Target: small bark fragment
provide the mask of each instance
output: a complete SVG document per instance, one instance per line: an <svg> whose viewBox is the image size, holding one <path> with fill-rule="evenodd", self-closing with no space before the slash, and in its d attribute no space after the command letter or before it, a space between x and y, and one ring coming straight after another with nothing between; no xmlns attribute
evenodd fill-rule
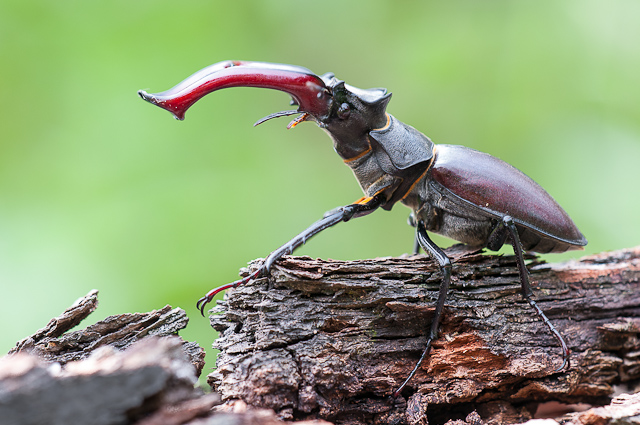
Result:
<svg viewBox="0 0 640 425"><path fill-rule="evenodd" d="M56 362L61 364L86 358L95 350L102 346L109 346L122 350L147 336L164 336L175 335L188 324L188 318L184 310L166 305L162 309L144 313L132 313L110 316L84 329L67 333L96 309L98 291L94 290L77 301L59 316L50 320L48 324L34 334L18 342L8 354L30 353L47 362ZM199 375L204 365L204 350L195 343L184 342L184 347Z"/></svg>
<svg viewBox="0 0 640 425"><path fill-rule="evenodd" d="M27 351L46 339L57 338L69 330L76 326L96 309L98 304L98 290L92 290L85 296L79 299L59 316L50 320L46 326L30 336L18 342L14 348L9 351L9 354Z"/></svg>
<svg viewBox="0 0 640 425"><path fill-rule="evenodd" d="M544 423L550 425L557 425L561 423L564 425L607 425L611 424L620 425L636 425L640 424L640 393L634 394L622 394L614 398L609 405L599 407L595 407L579 412L571 413L555 420L549 419ZM537 422L533 421L527 424L535 425Z"/></svg>

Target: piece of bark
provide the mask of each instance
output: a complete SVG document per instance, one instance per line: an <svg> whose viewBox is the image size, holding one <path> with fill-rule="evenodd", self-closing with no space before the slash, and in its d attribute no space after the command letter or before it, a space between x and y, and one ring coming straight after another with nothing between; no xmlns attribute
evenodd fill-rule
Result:
<svg viewBox="0 0 640 425"><path fill-rule="evenodd" d="M473 411L463 420L460 419L447 421L445 425L483 425L484 423L481 418L479 414L475 411Z"/></svg>
<svg viewBox="0 0 640 425"><path fill-rule="evenodd" d="M187 325L185 311L168 306L157 311L111 316L83 330L68 332L96 309L97 303L97 291L92 291L33 335L20 341L10 354L0 358L0 425L51 425L75 423L86 425L272 425L283 424L272 410L245 408L216 412L212 408L221 402L218 393L205 394L195 386L204 362L204 350L195 343L187 342L174 334ZM332 425L327 422L309 421L305 425Z"/></svg>
<svg viewBox="0 0 640 425"><path fill-rule="evenodd" d="M94 425L284 425L272 410L238 407L219 412L211 409L221 402L217 393L205 394L193 386L197 381L193 368L184 352L182 340L177 337L149 337L135 343L123 351L107 346L102 346L85 359L67 362L64 366L57 363L48 363L31 354L19 353L0 358L0 425L63 425L71 424ZM305 421L299 425L332 425L323 421Z"/></svg>
<svg viewBox="0 0 640 425"><path fill-rule="evenodd" d="M556 420L550 419L545 420L544 424L539 421L534 421L528 422L524 425L557 425L561 423L565 425L640 425L640 393L634 394L622 394L614 398L609 405L591 408L583 411L568 414L561 417Z"/></svg>
<svg viewBox="0 0 640 425"><path fill-rule="evenodd" d="M520 295L518 272L513 256L490 256L458 246L446 251L454 261L452 282L439 336L426 360L399 400L388 397L408 375L423 350L441 278L437 265L426 256L353 261L314 260L307 257L287 257L275 264L269 276L227 292L226 299L212 310L211 323L222 334L214 346L221 350L216 371L209 375L209 382L228 400L240 399L252 406L273 408L284 418L321 418L340 423L443 423L451 419L463 420L475 409L487 423L505 423L500 414L514 422L529 420L537 402L556 400L568 403L608 403L613 385L640 379L640 247L596 255L560 264L546 264L529 255L534 299L565 338L572 352L569 371L555 372L561 361L561 351L557 341Z"/></svg>
<svg viewBox="0 0 640 425"><path fill-rule="evenodd" d="M254 408L239 400L214 407L215 414L202 423L208 425L276 425L292 424L292 422L284 422L279 419L274 411L269 409ZM293 422L296 425L334 425L329 422L315 419L316 420L306 420ZM194 423L188 425L201 425L200 422Z"/></svg>
<svg viewBox="0 0 640 425"><path fill-rule="evenodd" d="M179 425L187 423L196 423L192 420L201 417L208 417L213 407L220 403L220 396L216 393L211 393L202 395L198 397L175 404L169 404L161 405L157 411L147 417L136 423L136 425Z"/></svg>
<svg viewBox="0 0 640 425"><path fill-rule="evenodd" d="M50 340L58 337L79 324L83 320L91 314L97 308L98 302L98 290L92 290L86 295L79 299L59 316L51 319L47 325L32 335L18 342L15 347L10 350L9 354L20 352L24 352L31 349L44 340Z"/></svg>
<svg viewBox="0 0 640 425"><path fill-rule="evenodd" d="M30 353L48 362L56 362L63 365L68 362L84 359L99 347L107 345L121 350L148 336L164 336L175 335L187 326L188 318L184 310L167 305L161 309L145 313L132 313L110 316L84 329L68 332L96 309L98 291L94 290L77 301L59 316L50 320L48 324L34 334L18 342L8 354ZM190 358L198 376L204 366L204 350L195 343L183 341L183 348Z"/></svg>
<svg viewBox="0 0 640 425"><path fill-rule="evenodd" d="M46 363L34 355L20 353L3 357L0 361L0 424L36 425L43 424L53 425L74 423L88 425L132 424L162 406L175 406L201 395L193 386L197 381L193 367L182 349L182 340L177 337L149 337L123 351L105 345L82 361L71 361L64 365ZM218 401L207 400L210 408Z"/></svg>

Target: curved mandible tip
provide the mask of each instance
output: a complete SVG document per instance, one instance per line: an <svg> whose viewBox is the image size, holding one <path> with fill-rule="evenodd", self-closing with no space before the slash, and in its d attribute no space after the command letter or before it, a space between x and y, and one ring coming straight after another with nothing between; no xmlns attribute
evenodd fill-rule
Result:
<svg viewBox="0 0 640 425"><path fill-rule="evenodd" d="M239 61L223 61L200 70L169 90L154 94L141 90L138 93L142 99L169 111L179 120L183 120L186 110L205 95L217 90L233 87L253 87L275 89L289 93L299 106L299 111L308 113L314 116L320 117L328 114L330 103L330 95L323 80L306 68L297 66L261 62Z"/></svg>

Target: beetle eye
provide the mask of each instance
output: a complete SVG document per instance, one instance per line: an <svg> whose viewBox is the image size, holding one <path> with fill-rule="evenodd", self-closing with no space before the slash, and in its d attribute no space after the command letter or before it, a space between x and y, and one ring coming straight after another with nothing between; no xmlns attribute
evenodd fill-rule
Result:
<svg viewBox="0 0 640 425"><path fill-rule="evenodd" d="M337 113L338 117L341 119L346 119L349 117L350 113L350 106L346 103L342 103L339 107Z"/></svg>

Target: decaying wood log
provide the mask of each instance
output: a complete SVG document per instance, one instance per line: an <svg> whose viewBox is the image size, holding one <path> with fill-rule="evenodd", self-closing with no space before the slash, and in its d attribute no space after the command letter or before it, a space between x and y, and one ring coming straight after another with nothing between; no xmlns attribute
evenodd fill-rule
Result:
<svg viewBox="0 0 640 425"><path fill-rule="evenodd" d="M270 276L230 291L214 310L210 322L222 334L214 346L221 350L216 371L209 375L209 381L227 401L242 400L251 406L272 408L283 418L321 418L338 423L360 424L445 423L449 419L474 422L474 411L487 423L522 422L531 417L538 403L551 400L567 403L608 403L616 385L640 379L640 247L596 255L560 264L547 264L534 257L528 257L536 301L565 338L572 352L569 371L555 372L562 360L558 342L521 297L517 268L513 256L491 256L457 246L446 251L454 261L452 283L439 336L428 359L398 400L390 397L415 364L423 348L441 277L436 265L426 256L355 261L316 260L306 257L286 257L274 266Z"/></svg>

